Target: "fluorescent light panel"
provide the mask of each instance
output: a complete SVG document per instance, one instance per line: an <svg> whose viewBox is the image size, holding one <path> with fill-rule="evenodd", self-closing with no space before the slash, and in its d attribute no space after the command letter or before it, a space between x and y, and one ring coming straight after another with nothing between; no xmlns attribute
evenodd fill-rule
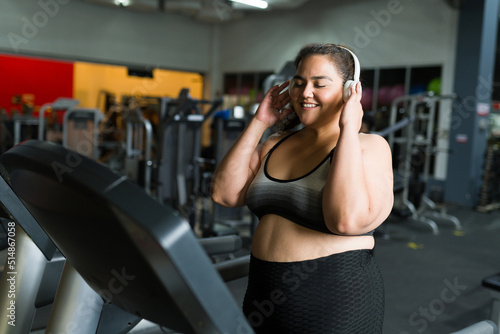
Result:
<svg viewBox="0 0 500 334"><path fill-rule="evenodd" d="M265 9L268 7L268 3L266 1L260 0L231 0L231 1L240 3L251 6L263 9Z"/></svg>
<svg viewBox="0 0 500 334"><path fill-rule="evenodd" d="M121 6L126 6L130 5L130 0L116 0L114 1L116 5Z"/></svg>

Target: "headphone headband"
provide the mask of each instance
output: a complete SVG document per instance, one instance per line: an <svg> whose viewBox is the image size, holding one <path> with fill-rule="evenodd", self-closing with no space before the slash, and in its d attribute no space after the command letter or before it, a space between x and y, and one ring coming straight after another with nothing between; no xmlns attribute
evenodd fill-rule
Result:
<svg viewBox="0 0 500 334"><path fill-rule="evenodd" d="M353 87L359 82L360 74L360 68L359 61L355 54L350 50L345 47L341 46L338 46L341 48L349 52L351 55L353 59L354 63L354 71L353 80L348 80L344 83L343 92L343 98L344 102L346 102L350 96L352 87Z"/></svg>
<svg viewBox="0 0 500 334"><path fill-rule="evenodd" d="M359 61L357 57L352 51L345 47L339 45L338 47L343 49L349 52L352 56L354 63L354 73L353 80L355 81L359 81L360 75L360 66Z"/></svg>

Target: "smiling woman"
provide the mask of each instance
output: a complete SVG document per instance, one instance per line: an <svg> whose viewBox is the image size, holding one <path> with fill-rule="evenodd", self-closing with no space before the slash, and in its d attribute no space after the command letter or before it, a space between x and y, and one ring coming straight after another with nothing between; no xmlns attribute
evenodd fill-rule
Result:
<svg viewBox="0 0 500 334"><path fill-rule="evenodd" d="M311 44L301 49L295 60L296 72L288 90L284 90L290 83L279 84L268 91L251 122L218 166L212 181L212 197L215 202L228 206L248 205L260 220L253 238L248 286L243 305L244 312L257 333L347 333L351 334L382 333L384 306L383 281L372 255L374 244L373 232L387 217L393 205L391 152L386 141L380 136L359 133L363 112L361 104L361 87L355 74L360 72L354 56L348 49L332 44ZM304 126L298 131L280 131L259 145L262 132L292 115ZM345 85L348 92L344 95Z"/></svg>

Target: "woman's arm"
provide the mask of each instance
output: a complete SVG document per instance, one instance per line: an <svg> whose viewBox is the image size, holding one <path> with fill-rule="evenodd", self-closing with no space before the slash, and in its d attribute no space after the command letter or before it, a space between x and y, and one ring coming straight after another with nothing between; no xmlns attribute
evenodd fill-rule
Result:
<svg viewBox="0 0 500 334"><path fill-rule="evenodd" d="M266 125L255 118L253 118L247 127L227 153L216 169L212 178L211 189L211 196L214 202L227 207L235 207L245 205L245 199L246 191L260 165L259 151L260 147L258 144L262 135L267 128Z"/></svg>
<svg viewBox="0 0 500 334"><path fill-rule="evenodd" d="M241 206L245 204L245 200L246 192L260 166L260 154L262 147L259 142L265 130L279 121L291 111L287 109L282 109L289 101L289 95L287 91L280 93L289 83L285 83L273 87L267 92L256 113L245 130L241 134L217 167L212 178L211 189L211 194L213 201L224 206L231 207Z"/></svg>
<svg viewBox="0 0 500 334"><path fill-rule="evenodd" d="M340 119L340 136L334 154L327 182L324 189L323 202L325 220L328 227L332 232L347 235L359 235L371 231L380 225L388 217L393 205L393 186L392 157L390 149L385 139L377 135L369 134L359 134L362 115L362 109L359 101L361 96L360 88L357 86L351 93L351 97L346 103Z"/></svg>

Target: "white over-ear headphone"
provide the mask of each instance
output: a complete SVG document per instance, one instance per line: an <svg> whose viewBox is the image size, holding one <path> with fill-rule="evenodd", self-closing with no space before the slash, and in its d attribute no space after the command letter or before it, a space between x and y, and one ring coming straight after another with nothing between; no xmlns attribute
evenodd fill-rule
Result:
<svg viewBox="0 0 500 334"><path fill-rule="evenodd" d="M342 46L339 46L339 47L348 51L352 56L354 63L354 73L353 80L347 80L344 85L343 90L343 98L344 102L347 101L351 94L351 87L355 86L359 81L360 73L360 66L359 61L355 54L350 50Z"/></svg>

